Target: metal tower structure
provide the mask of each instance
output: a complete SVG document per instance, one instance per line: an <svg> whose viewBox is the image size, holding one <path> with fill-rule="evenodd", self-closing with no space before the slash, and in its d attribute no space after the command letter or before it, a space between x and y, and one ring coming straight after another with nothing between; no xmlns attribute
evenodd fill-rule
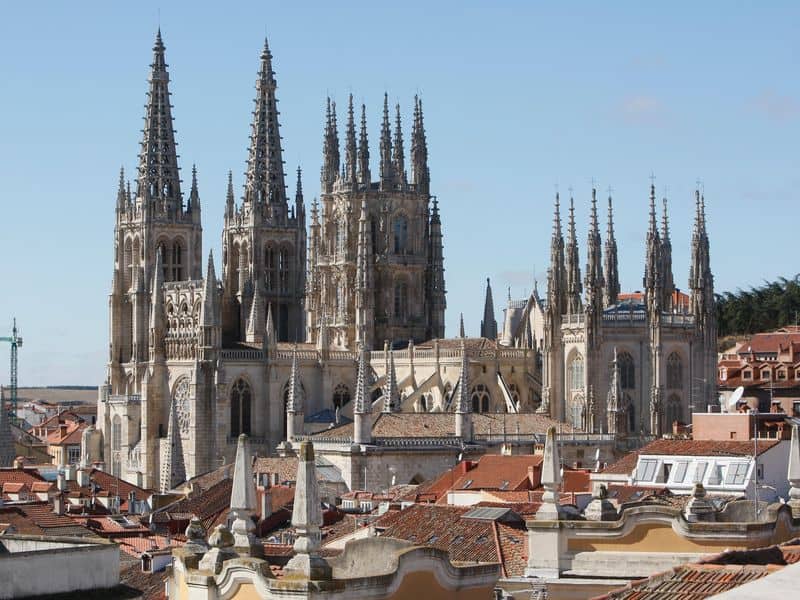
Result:
<svg viewBox="0 0 800 600"><path fill-rule="evenodd" d="M6 342L10 343L11 350L10 357L10 395L13 419L16 420L17 416L18 373L18 348L22 347L23 342L22 338L18 336L18 330L16 324L16 320L14 317L13 324L12 333L11 337L0 337L0 342Z"/></svg>

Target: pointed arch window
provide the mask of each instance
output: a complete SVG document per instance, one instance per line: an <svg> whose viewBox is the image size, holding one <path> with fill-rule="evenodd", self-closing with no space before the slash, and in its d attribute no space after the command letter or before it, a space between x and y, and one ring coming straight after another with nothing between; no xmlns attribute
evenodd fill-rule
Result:
<svg viewBox="0 0 800 600"><path fill-rule="evenodd" d="M341 383L337 385L334 391L333 402L335 408L340 408L342 407L351 401L351 397L349 389L346 385Z"/></svg>
<svg viewBox="0 0 800 600"><path fill-rule="evenodd" d="M681 358L677 352L673 352L668 356L667 363L667 389L682 389L682 382L683 374Z"/></svg>
<svg viewBox="0 0 800 600"><path fill-rule="evenodd" d="M478 384L473 388L471 393L472 411L476 413L484 413L489 412L491 397L488 388L483 384Z"/></svg>
<svg viewBox="0 0 800 600"><path fill-rule="evenodd" d="M265 247L264 259L266 286L267 291L275 291L277 282L276 277L276 258L273 246L269 245Z"/></svg>
<svg viewBox="0 0 800 600"><path fill-rule="evenodd" d="M399 255L404 255L409 253L408 242L408 219L403 215L399 215L394 218L393 225L394 247L394 254Z"/></svg>
<svg viewBox="0 0 800 600"><path fill-rule="evenodd" d="M574 429L584 430L585 426L585 404L582 396L577 396L573 399L571 411L571 423Z"/></svg>
<svg viewBox="0 0 800 600"><path fill-rule="evenodd" d="M170 265L169 263L171 281L179 281L183 280L184 271L183 267L184 253L182 244L178 239L173 243L170 258Z"/></svg>
<svg viewBox="0 0 800 600"><path fill-rule="evenodd" d="M572 360L569 365L568 374L569 389L573 390L582 389L584 386L584 361L582 355L578 353Z"/></svg>
<svg viewBox="0 0 800 600"><path fill-rule="evenodd" d="M111 466L112 474L117 477L121 476L121 457L122 435L122 429L121 418L119 415L115 415L112 421L111 441L112 455L112 462Z"/></svg>
<svg viewBox="0 0 800 600"><path fill-rule="evenodd" d="M279 268L279 288L281 293L286 293L289 291L290 269L290 251L286 248L280 248L279 253L278 270Z"/></svg>
<svg viewBox="0 0 800 600"><path fill-rule="evenodd" d="M620 353L617 358L620 381L620 385L621 389L628 390L635 389L635 364L632 356L628 352Z"/></svg>
<svg viewBox="0 0 800 600"><path fill-rule="evenodd" d="M678 394L671 394L667 400L666 411L667 427L671 429L673 424L677 421L682 423L682 412L681 399Z"/></svg>
<svg viewBox="0 0 800 600"><path fill-rule="evenodd" d="M395 283L394 298L394 314L395 318L400 320L408 318L408 288L407 284L404 280L400 280Z"/></svg>
<svg viewBox="0 0 800 600"><path fill-rule="evenodd" d="M250 386L245 380L240 378L234 384L232 389L230 398L231 406L230 433L231 437L237 437L242 433L251 434L251 421L252 391Z"/></svg>

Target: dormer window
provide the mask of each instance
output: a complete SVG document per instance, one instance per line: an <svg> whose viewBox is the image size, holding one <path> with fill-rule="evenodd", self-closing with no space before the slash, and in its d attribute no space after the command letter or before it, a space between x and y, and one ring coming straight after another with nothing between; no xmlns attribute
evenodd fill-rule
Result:
<svg viewBox="0 0 800 600"><path fill-rule="evenodd" d="M745 380L752 380L752 371L750 370L744 370L743 373L742 378ZM800 370L798 370L798 376L800 379Z"/></svg>
<svg viewBox="0 0 800 600"><path fill-rule="evenodd" d="M771 379L771 374L770 370L765 368L761 372L761 378L767 380Z"/></svg>

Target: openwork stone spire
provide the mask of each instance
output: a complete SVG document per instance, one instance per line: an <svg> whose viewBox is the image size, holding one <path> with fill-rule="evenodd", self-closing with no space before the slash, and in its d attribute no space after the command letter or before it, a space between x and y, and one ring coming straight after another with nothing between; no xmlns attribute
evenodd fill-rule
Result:
<svg viewBox="0 0 800 600"><path fill-rule="evenodd" d="M566 248L566 282L567 308L569 314L578 314L582 308L582 299L581 301L582 287L580 273L579 254L574 215L574 201L570 197L568 238Z"/></svg>
<svg viewBox="0 0 800 600"><path fill-rule="evenodd" d="M358 183L370 185L369 148L366 119L366 112L365 105L361 104L361 121L358 151Z"/></svg>
<svg viewBox="0 0 800 600"><path fill-rule="evenodd" d="M348 103L348 116L346 129L345 146L345 181L351 184L357 182L357 150L354 115L353 96L350 93Z"/></svg>
<svg viewBox="0 0 800 600"><path fill-rule="evenodd" d="M550 266L548 271L547 306L553 320L566 312L565 295L565 284L566 278L564 270L564 240L562 232L560 213L560 195L556 193L554 205L553 230L551 237Z"/></svg>
<svg viewBox="0 0 800 600"><path fill-rule="evenodd" d="M137 195L148 209L174 217L183 212L183 207L176 147L171 110L169 86L169 76L165 59L165 49L159 28L153 49L154 56L149 77L149 87L141 149L139 158Z"/></svg>
<svg viewBox="0 0 800 600"><path fill-rule="evenodd" d="M661 311L663 299L662 292L663 292L661 272L662 263L661 258L661 242L657 224L655 201L655 185L651 183L650 194L650 202L649 225L646 240L646 258L645 273L643 282L648 310L653 316Z"/></svg>
<svg viewBox="0 0 800 600"><path fill-rule="evenodd" d="M213 250L209 252L205 281L204 281L200 321L201 325L209 327L218 325L217 316L217 282L214 265L213 254Z"/></svg>
<svg viewBox="0 0 800 600"><path fill-rule="evenodd" d="M285 207L287 203L277 106L276 91L277 86L272 65L272 56L266 38L261 57L261 63L256 86L256 94L245 185L245 202L253 206L264 206L268 204L279 204Z"/></svg>
<svg viewBox="0 0 800 600"><path fill-rule="evenodd" d="M661 245L660 252L663 299L662 304L665 309L672 309L672 298L675 287L674 283L672 265L672 249L669 228L667 204L667 198L663 197L663 206L661 236Z"/></svg>
<svg viewBox="0 0 800 600"><path fill-rule="evenodd" d="M591 310L598 314L602 309L602 289L604 285L602 269L602 254L597 209L596 191L593 187L592 196L589 232L587 242L587 263L585 279L585 287L587 310Z"/></svg>
<svg viewBox="0 0 800 600"><path fill-rule="evenodd" d="M405 183L405 177L404 147L401 122L400 104L396 104L396 114L394 138L393 157L393 168L395 177L398 183Z"/></svg>
<svg viewBox="0 0 800 600"><path fill-rule="evenodd" d="M160 491L163 493L167 492L186 480L186 475L181 436L180 430L178 424L176 399L172 398L170 405L170 412L168 425L167 442L162 458L161 469Z"/></svg>
<svg viewBox="0 0 800 600"><path fill-rule="evenodd" d="M495 316L491 286L489 277L486 279L487 285L485 295L485 300L483 320L481 322L481 337L493 340L497 338L497 323Z"/></svg>
<svg viewBox="0 0 800 600"><path fill-rule="evenodd" d="M339 143L336 112L336 105L328 96L326 107L326 123L324 132L323 147L323 164L321 174L321 183L324 192L331 192L339 171L340 162Z"/></svg>
<svg viewBox="0 0 800 600"><path fill-rule="evenodd" d="M428 152L424 124L422 104L421 100L415 95L415 102L414 119L412 135L411 157L412 167L412 183L416 185L422 192L429 192L430 177L428 165Z"/></svg>
<svg viewBox="0 0 800 600"><path fill-rule="evenodd" d="M388 93L385 93L384 98L383 117L381 130L380 147L380 180L382 189L390 189L393 181L392 141L391 139L389 115L388 97Z"/></svg>
<svg viewBox="0 0 800 600"><path fill-rule="evenodd" d="M604 279L605 281L603 302L605 307L616 304L620 291L618 268L617 246L614 232L612 199L609 194L608 202L607 233L605 244L604 269Z"/></svg>
<svg viewBox="0 0 800 600"><path fill-rule="evenodd" d="M288 383L287 412L303 412L303 401L301 387L301 383L298 370L297 351L296 343L293 348L289 384Z"/></svg>
<svg viewBox="0 0 800 600"><path fill-rule="evenodd" d="M458 396L456 400L455 413L455 436L461 438L462 442L471 442L473 433L472 430L472 417L469 384L469 361L466 346L462 337L461 346L461 352L462 356L461 365L461 370L458 385Z"/></svg>

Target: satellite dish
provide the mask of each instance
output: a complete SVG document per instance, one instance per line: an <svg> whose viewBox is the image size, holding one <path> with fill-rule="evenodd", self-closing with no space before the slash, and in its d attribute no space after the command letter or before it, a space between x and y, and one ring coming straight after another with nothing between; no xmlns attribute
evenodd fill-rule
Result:
<svg viewBox="0 0 800 600"><path fill-rule="evenodd" d="M733 392L729 398L727 402L727 406L728 412L736 412L738 402L740 402L744 392L743 386L738 386Z"/></svg>

